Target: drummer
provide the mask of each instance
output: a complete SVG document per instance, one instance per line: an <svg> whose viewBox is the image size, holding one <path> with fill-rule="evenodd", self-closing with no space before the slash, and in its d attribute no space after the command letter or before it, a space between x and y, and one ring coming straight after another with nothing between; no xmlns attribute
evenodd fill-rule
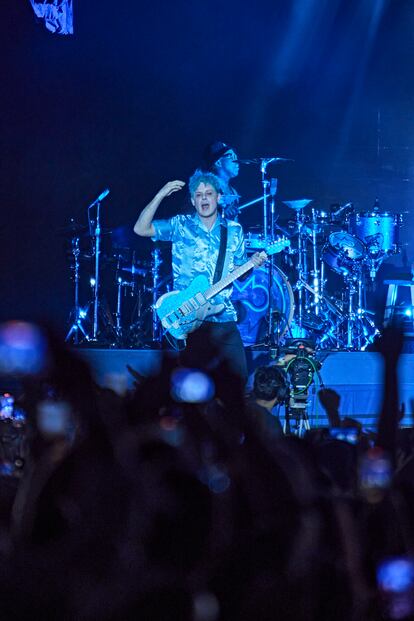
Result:
<svg viewBox="0 0 414 621"><path fill-rule="evenodd" d="M233 148L227 144L221 141L216 141L209 144L204 150L203 155L202 170L214 173L220 179L222 188L221 206L226 217L233 220L237 218L239 211L239 195L230 182L239 174L239 166L237 154Z"/></svg>

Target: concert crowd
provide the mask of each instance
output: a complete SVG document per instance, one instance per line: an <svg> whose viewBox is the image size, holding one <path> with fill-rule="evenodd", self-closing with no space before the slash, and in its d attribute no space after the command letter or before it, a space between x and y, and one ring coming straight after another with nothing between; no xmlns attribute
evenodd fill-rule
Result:
<svg viewBox="0 0 414 621"><path fill-rule="evenodd" d="M386 328L376 346L384 361L384 397L375 432L357 429L357 442L347 443L345 430L358 424L340 411L340 396L327 387L318 394L333 429L344 429L344 439L333 438L327 429L312 429L302 438L285 434L278 420L262 416L265 393L247 398L240 380L210 351L203 368L189 370L179 366L176 358L165 356L160 374L143 378L133 370L135 389L122 395L96 385L85 361L47 328L19 321L0 326L0 369L3 385L10 385L10 396L2 399L2 449L0 557L0 618L120 621L140 619L167 621L293 621L414 619L414 459L412 430L398 426L404 412L398 398L397 364L402 347L402 334L397 326ZM267 399L285 400L278 387ZM13 393L13 412L6 409Z"/></svg>

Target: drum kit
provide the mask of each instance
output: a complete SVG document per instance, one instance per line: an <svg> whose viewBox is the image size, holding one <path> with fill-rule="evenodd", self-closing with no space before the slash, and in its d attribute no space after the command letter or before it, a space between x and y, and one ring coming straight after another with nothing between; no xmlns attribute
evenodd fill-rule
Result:
<svg viewBox="0 0 414 621"><path fill-rule="evenodd" d="M161 329L153 305L160 295L168 289L169 278L163 278L160 269L163 263L158 247L151 252L150 259L145 261L137 259L135 250L113 243L111 239L113 231L100 228L100 203L110 191L104 191L88 208L88 226L79 225L73 220L57 233L66 239L73 291L73 307L70 314L70 326L66 336L66 341L78 345L82 344L115 347L131 347L158 346L162 338Z"/></svg>
<svg viewBox="0 0 414 621"><path fill-rule="evenodd" d="M328 213L311 208L311 199L283 201L295 215L287 224L291 244L282 257L282 266L273 266L273 275L269 277L269 270L264 268L257 273L253 273L249 281L236 286L235 302L239 312L240 323L239 327L245 344L261 346L270 343L266 328L272 314L277 328L271 334L270 344L283 345L285 338L312 338L316 349L363 351L372 343L379 331L374 322L374 313L366 309L366 293L368 285L375 281L379 267L390 256L400 252L399 234L402 223L402 215L379 211L378 200L371 211L356 212L352 204L333 205ZM269 243L268 236L261 232L247 232L246 245L248 252L254 252L263 248ZM277 227L281 233L286 234L286 228Z"/></svg>
<svg viewBox="0 0 414 621"><path fill-rule="evenodd" d="M239 211L261 201L263 207L263 224L259 229L248 230L245 235L247 254L260 251L282 236L288 237L290 244L280 255L270 257L264 266L251 272L246 280L234 282L233 301L238 314L238 325L245 347L278 347L291 338L311 338L317 349L361 351L367 348L379 332L373 319L374 313L366 309L366 286L375 282L379 267L390 256L400 252L401 215L380 211L377 199L371 211L356 212L352 204L332 205L329 212L318 210L312 207L313 200L307 198L283 201L292 217L281 226L275 210L277 180L267 178L267 165L274 161L287 161L283 158L258 158L247 162L260 164L263 194L260 198L240 206ZM115 347L160 347L163 337L162 328L154 308L156 300L170 288L170 278L161 268L164 262L158 247L153 249L148 260L137 259L136 251L128 247L105 243L111 236L111 232L100 227L100 203L110 191L105 191L88 208L88 226L79 226L73 221L59 233L66 238L73 289L73 305L66 340L74 344L96 344Z"/></svg>
<svg viewBox="0 0 414 621"><path fill-rule="evenodd" d="M73 284L73 306L70 316L70 326L65 340L76 345L85 344L95 344L107 347L142 347L155 345L161 341L161 334L158 320L152 307L158 297L167 290L169 280L161 277L160 268L163 262L158 248L151 251L150 260L137 260L135 251L129 248L117 247L100 252L99 280L96 279L95 261L96 257L96 238L78 227L71 226L61 230L60 234L69 238L67 253L70 264L71 279ZM113 232L106 231L107 236Z"/></svg>

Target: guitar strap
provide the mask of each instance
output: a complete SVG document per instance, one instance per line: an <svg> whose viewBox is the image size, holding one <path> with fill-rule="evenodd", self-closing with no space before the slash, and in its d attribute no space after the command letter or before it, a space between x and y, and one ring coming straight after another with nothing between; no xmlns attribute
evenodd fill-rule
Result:
<svg viewBox="0 0 414 621"><path fill-rule="evenodd" d="M228 221L224 220L220 227L220 241L219 252L212 284L214 284L220 280L222 275L227 246L227 239L228 235L227 222Z"/></svg>

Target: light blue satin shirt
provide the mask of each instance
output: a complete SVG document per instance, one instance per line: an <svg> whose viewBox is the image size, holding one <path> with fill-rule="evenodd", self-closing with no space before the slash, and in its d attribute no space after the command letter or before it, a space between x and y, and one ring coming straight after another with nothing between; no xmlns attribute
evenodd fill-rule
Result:
<svg viewBox="0 0 414 621"><path fill-rule="evenodd" d="M232 272L234 268L246 262L247 258L245 248L243 230L240 224L231 220L224 220L219 216L210 231L205 227L197 213L190 215L178 215L166 220L154 220L153 225L155 230L154 241L167 241L172 243L172 265L174 289L182 290L189 286L197 275L204 275L212 285L220 246L220 227L222 222L226 222L228 231L226 255L223 268L222 277ZM216 322L233 321L237 319L236 311L231 301L233 287L229 286L211 300L216 304L224 304L224 309L219 314L210 316L208 320Z"/></svg>

